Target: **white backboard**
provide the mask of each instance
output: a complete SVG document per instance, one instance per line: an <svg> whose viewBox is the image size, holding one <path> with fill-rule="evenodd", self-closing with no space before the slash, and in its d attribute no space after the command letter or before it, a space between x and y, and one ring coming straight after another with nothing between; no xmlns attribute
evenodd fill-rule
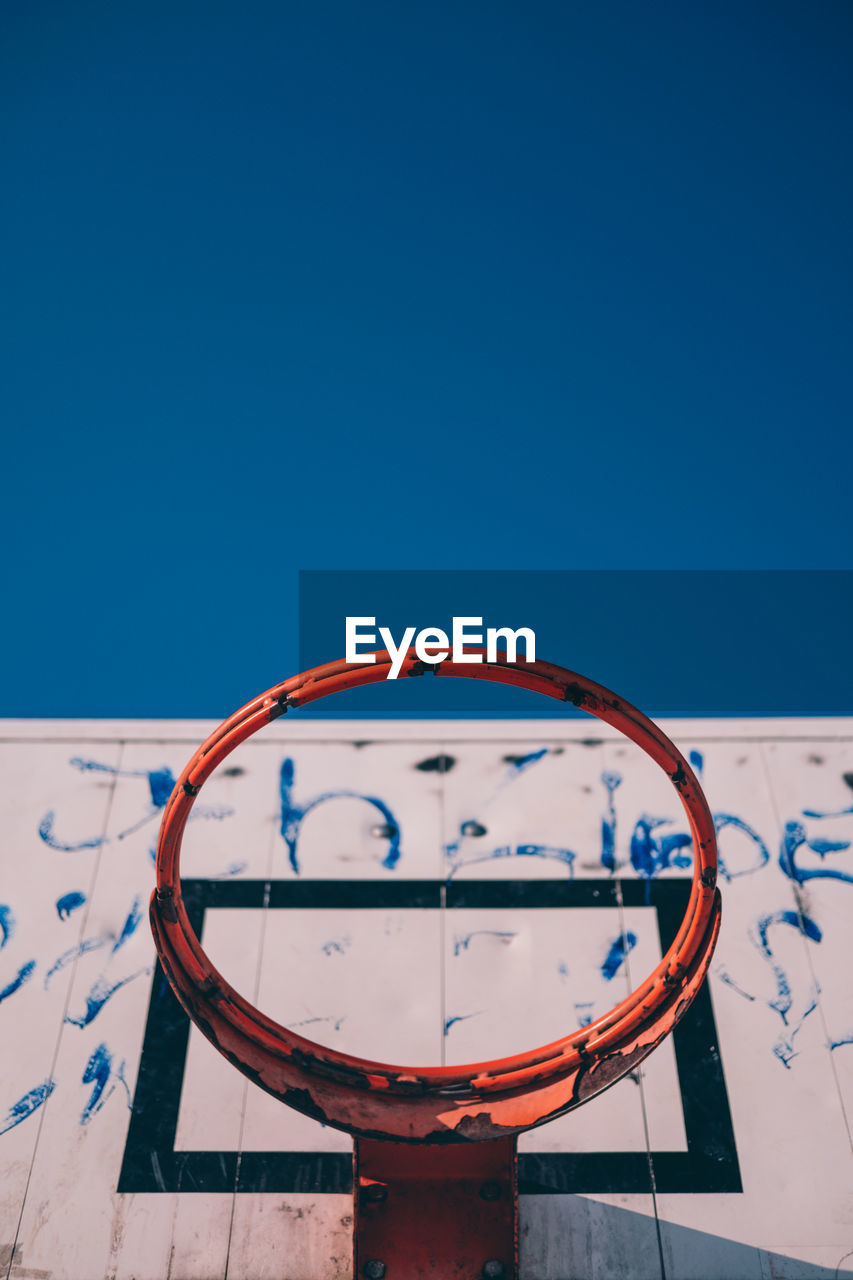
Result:
<svg viewBox="0 0 853 1280"><path fill-rule="evenodd" d="M542 1044L605 1012L654 967L684 904L691 850L675 790L639 751L598 722L307 722L294 715L239 749L203 788L184 842L185 894L211 956L233 985L264 1010L312 1038L370 1058L418 1065L482 1060ZM351 1275L350 1138L285 1109L244 1079L186 1022L158 971L146 916L159 814L180 768L213 725L170 722L6 722L0 726L3 826L0 895L0 1276L69 1280L267 1280L340 1280ZM853 1277L853 720L663 722L700 774L719 829L723 926L708 985L677 1033L634 1074L583 1108L520 1139L521 1274L527 1280L704 1280Z"/></svg>

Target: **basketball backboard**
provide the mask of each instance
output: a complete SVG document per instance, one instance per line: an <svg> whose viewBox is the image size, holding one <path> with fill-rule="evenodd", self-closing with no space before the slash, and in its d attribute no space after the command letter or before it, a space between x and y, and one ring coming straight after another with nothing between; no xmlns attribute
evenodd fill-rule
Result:
<svg viewBox="0 0 853 1280"><path fill-rule="evenodd" d="M655 963L682 915L690 873L690 840L669 782L630 743L597 722L308 722L296 714L243 745L204 787L184 844L185 896L212 960L253 1003L316 1040L381 1061L451 1064L493 1058L549 1041L611 1008ZM351 1274L351 1139L284 1108L243 1079L188 1025L157 968L146 916L159 814L185 761L213 725L170 722L6 722L0 752L5 782L0 970L0 1082L0 1274L10 1277L341 1280ZM853 1173L849 1121L853 1104L853 1000L848 895L853 894L853 721L706 721L662 723L702 776L719 834L724 923L709 982L685 1021L637 1072L579 1110L520 1139L521 1275L542 1280L583 1276L699 1280L853 1276Z"/></svg>

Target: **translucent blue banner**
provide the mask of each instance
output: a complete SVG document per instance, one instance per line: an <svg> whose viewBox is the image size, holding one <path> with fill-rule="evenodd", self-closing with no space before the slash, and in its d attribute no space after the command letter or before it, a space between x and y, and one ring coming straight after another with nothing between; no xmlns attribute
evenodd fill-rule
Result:
<svg viewBox="0 0 853 1280"><path fill-rule="evenodd" d="M570 668L606 685L653 716L780 716L853 714L853 571L337 571L303 571L299 578L300 670L346 656L346 618L375 619L375 625L359 623L359 632L376 633L376 648L385 648L378 629L384 626L399 645L407 628L442 630L450 637L454 618L482 619L482 628L468 623L468 630L527 628L535 633L536 657ZM439 680L427 678L386 681L316 703L303 713L322 717L403 716L563 717L579 713L547 698L478 680Z"/></svg>

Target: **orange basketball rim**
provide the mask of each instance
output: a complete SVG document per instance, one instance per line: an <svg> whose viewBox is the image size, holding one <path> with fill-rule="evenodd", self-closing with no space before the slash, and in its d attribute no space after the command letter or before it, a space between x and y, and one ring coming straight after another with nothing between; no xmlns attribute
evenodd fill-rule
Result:
<svg viewBox="0 0 853 1280"><path fill-rule="evenodd" d="M157 849L156 884L150 909L153 933L163 967L180 1002L201 1031L230 1062L280 1101L322 1122L364 1138L384 1138L399 1142L454 1144L509 1136L545 1123L578 1106L629 1072L669 1034L694 999L706 974L719 931L720 915L715 827L704 796L691 767L667 736L636 708L603 687L575 673L544 662L483 661L473 665L446 661L426 669L411 649L399 677L418 677L428 669L439 676L484 679L528 689L576 706L610 724L635 743L671 778L690 825L694 852L692 888L686 913L674 942L656 969L624 1000L600 1019L551 1043L511 1057L453 1067L390 1065L343 1054L304 1038L264 1015L233 989L208 959L191 927L181 898L180 851L185 826L199 789L219 764L251 735L286 712L333 693L386 679L392 662L386 651L375 653L373 663L332 662L286 680L244 706L212 733L184 768L164 812Z"/></svg>

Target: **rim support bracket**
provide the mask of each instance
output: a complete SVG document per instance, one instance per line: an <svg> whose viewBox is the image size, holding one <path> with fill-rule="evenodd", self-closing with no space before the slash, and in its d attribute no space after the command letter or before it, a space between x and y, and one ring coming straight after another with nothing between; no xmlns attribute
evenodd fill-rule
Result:
<svg viewBox="0 0 853 1280"><path fill-rule="evenodd" d="M409 1144L356 1137L354 1147L353 1195L354 1201L354 1280L438 1280L517 1280L517 1165L515 1136L457 1145Z"/></svg>

